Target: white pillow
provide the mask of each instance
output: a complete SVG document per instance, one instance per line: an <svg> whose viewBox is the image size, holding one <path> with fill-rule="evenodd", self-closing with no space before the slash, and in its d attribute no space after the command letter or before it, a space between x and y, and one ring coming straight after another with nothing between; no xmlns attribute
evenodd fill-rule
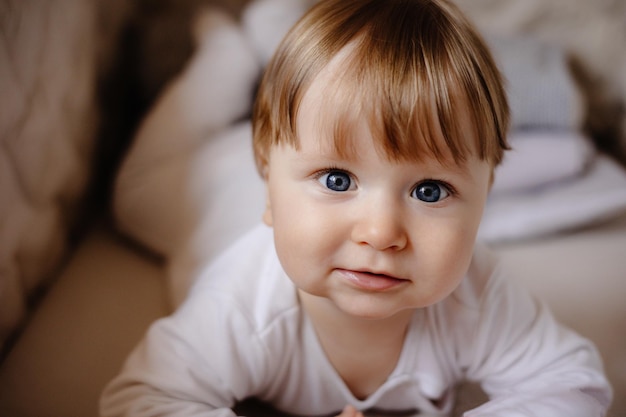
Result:
<svg viewBox="0 0 626 417"><path fill-rule="evenodd" d="M583 226L613 217L626 211L626 172L622 166L606 156L597 155L584 175L574 176L562 181L527 192L492 195L487 205L479 231L479 239L492 243L501 241L525 239Z"/></svg>
<svg viewBox="0 0 626 417"><path fill-rule="evenodd" d="M185 160L179 160L180 168L187 167L186 176L179 177L188 191L188 201L194 203L195 211L188 210L185 222L187 227L184 238L169 254L168 265L169 292L172 305L176 306L184 299L197 271L246 232L261 221L265 203L265 188L260 176L257 172L251 145L251 127L249 122L243 122L214 137L198 150L189 154ZM174 223L168 226L175 226L177 220L171 219Z"/></svg>
<svg viewBox="0 0 626 417"><path fill-rule="evenodd" d="M216 9L206 9L197 17L194 30L198 43L197 51L183 72L168 85L140 126L116 179L113 207L118 228L161 255L167 256L184 241L197 223L203 208L197 205L202 198L193 188L192 180L199 181L203 172L196 174L191 168L196 152L201 153L219 133L232 127L233 123L249 114L252 104L254 88L260 73L260 66L252 49L242 31L232 17Z"/></svg>
<svg viewBox="0 0 626 417"><path fill-rule="evenodd" d="M594 154L594 149L590 139L580 132L565 130L560 131L546 130L525 130L521 131L513 131L509 136L509 143L513 149L505 153L502 165L497 167L493 186L491 191L495 196L503 193L526 192L545 187L553 184L582 174L587 167Z"/></svg>

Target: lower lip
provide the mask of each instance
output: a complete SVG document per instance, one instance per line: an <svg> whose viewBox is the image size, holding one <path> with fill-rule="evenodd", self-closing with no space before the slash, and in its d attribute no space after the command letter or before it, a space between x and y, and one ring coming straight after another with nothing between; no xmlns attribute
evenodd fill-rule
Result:
<svg viewBox="0 0 626 417"><path fill-rule="evenodd" d="M369 291L380 292L392 289L406 282L406 280L398 279L387 276L347 270L339 270L340 273L351 283L358 288Z"/></svg>

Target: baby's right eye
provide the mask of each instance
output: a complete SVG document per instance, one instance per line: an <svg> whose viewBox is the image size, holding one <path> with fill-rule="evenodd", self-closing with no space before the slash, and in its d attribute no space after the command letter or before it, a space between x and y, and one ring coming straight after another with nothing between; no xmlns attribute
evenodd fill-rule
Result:
<svg viewBox="0 0 626 417"><path fill-rule="evenodd" d="M351 187L352 181L349 174L343 171L335 170L330 170L319 177L318 181L327 188L333 191L339 192L343 192L348 191Z"/></svg>

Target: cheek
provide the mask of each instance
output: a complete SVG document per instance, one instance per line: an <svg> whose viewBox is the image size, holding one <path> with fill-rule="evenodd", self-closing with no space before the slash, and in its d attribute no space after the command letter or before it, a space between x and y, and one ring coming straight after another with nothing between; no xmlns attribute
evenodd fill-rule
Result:
<svg viewBox="0 0 626 417"><path fill-rule="evenodd" d="M297 192L292 192L286 188L270 194L270 200L274 231L276 240L283 241L293 241L293 243L297 243L301 241L303 236L306 236L307 230L312 228L311 224L314 218L311 214L311 209Z"/></svg>
<svg viewBox="0 0 626 417"><path fill-rule="evenodd" d="M452 291L464 277L469 267L473 253L476 233L476 226L468 219L458 219L454 221L449 220L443 225L437 228L437 232L430 236L429 242L424 242L428 255L422 252L422 256L426 256L431 260L430 264L432 268L431 273L434 280L433 285L440 288L442 292Z"/></svg>
<svg viewBox="0 0 626 417"><path fill-rule="evenodd" d="M280 192L271 194L270 200L273 223L275 245L280 261L289 276L302 275L303 271L312 269L323 263L333 252L332 235L331 216L326 215L323 209L315 205L313 201L305 196L285 189Z"/></svg>
<svg viewBox="0 0 626 417"><path fill-rule="evenodd" d="M295 181L278 184L270 184L269 197L275 234L277 239L283 240L287 245L289 240L295 245L310 245L317 246L322 244L326 236L330 237L332 231L337 225L342 223L340 210L335 210L327 204L321 203L313 191L307 186Z"/></svg>
<svg viewBox="0 0 626 417"><path fill-rule="evenodd" d="M454 250L458 253L460 259L466 259L468 264L472 255L478 229L482 216L482 205L476 204L466 210L465 215L458 219L455 226L456 232L456 241Z"/></svg>

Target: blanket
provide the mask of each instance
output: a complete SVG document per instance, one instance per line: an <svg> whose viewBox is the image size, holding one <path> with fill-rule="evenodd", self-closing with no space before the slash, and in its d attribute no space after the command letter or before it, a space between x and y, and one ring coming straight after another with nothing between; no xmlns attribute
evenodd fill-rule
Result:
<svg viewBox="0 0 626 417"><path fill-rule="evenodd" d="M95 26L96 6L94 2L59 2L53 6L37 5L30 2L10 2L0 7L0 21L2 28L0 36L0 139L0 347L26 314L31 296L45 284L59 264L66 250L69 222L87 182L97 122L96 102L94 93L97 55Z"/></svg>

